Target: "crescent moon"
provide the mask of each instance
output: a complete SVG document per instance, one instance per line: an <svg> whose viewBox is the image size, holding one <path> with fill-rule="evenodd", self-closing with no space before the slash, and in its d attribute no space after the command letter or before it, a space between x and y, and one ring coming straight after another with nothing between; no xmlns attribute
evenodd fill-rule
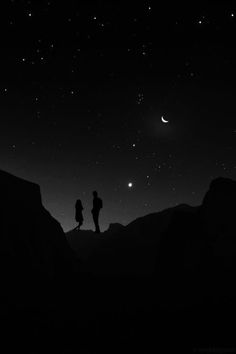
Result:
<svg viewBox="0 0 236 354"><path fill-rule="evenodd" d="M162 116L161 119L162 122L166 124L170 122L169 121L164 119L164 116Z"/></svg>

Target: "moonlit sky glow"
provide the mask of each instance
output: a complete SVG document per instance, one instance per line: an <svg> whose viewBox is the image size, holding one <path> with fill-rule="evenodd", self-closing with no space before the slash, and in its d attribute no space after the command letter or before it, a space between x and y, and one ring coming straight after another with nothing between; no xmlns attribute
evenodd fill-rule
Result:
<svg viewBox="0 0 236 354"><path fill-rule="evenodd" d="M90 0L86 1L45 1L5 0L1 6L0 109L0 168L21 177L40 184L44 205L62 225L65 231L75 227L74 206L76 199L81 199L84 206L84 228L92 228L92 191L96 189L103 200L104 207L101 213L101 226L103 231L112 222L128 223L137 217L182 203L199 204L211 180L219 175L236 179L236 109L235 100L236 58L235 43L236 21L236 1L194 1L173 3L171 9L168 3L151 0L131 1ZM169 124L161 122L162 116Z"/></svg>

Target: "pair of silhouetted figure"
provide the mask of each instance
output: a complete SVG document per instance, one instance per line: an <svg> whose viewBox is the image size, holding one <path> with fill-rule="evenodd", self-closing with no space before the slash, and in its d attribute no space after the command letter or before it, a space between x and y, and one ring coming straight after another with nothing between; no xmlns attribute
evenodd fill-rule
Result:
<svg viewBox="0 0 236 354"><path fill-rule="evenodd" d="M103 204L102 199L98 197L98 194L95 190L93 193L93 207L91 211L92 215L93 215L93 219L95 227L95 231L96 233L100 233L99 220L99 215L100 211L103 206ZM75 218L78 223L77 230L79 231L83 223L83 214L82 212L84 208L83 208L81 200L77 199L75 207L76 211Z"/></svg>

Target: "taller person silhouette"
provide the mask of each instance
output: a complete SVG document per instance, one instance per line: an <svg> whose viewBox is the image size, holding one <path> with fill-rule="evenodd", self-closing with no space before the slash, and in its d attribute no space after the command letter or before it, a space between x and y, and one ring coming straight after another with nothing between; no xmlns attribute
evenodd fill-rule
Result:
<svg viewBox="0 0 236 354"><path fill-rule="evenodd" d="M97 191L94 191L93 194L93 208L91 212L92 212L94 224L95 224L95 231L96 233L100 233L99 220L99 215L100 211L103 206L103 202L101 198L98 197L98 195Z"/></svg>

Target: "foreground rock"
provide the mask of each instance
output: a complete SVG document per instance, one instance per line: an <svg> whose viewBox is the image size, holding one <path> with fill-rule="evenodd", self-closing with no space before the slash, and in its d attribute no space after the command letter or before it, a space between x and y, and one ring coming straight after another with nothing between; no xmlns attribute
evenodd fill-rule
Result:
<svg viewBox="0 0 236 354"><path fill-rule="evenodd" d="M1 197L0 218L0 233L1 237L0 256L1 290L2 306L6 309L15 306L39 306L46 303L48 305L50 301L55 302L54 294L50 293L50 291L56 283L61 284L77 269L77 259L74 253L68 244L63 231L60 225L49 213L42 205L40 190L39 186L21 179L0 170L0 193Z"/></svg>

